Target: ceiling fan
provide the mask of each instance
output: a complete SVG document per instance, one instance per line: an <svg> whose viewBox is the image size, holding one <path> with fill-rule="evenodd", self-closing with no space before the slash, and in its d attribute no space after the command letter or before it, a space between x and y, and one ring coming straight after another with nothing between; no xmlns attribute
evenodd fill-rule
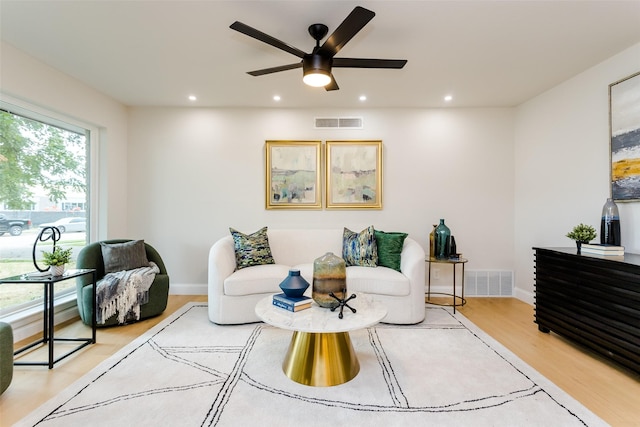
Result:
<svg viewBox="0 0 640 427"><path fill-rule="evenodd" d="M307 53L295 47L289 45L271 36L238 21L233 23L230 28L244 34L301 58L301 62L247 72L253 76L259 76L303 67L303 81L310 86L320 87L324 86L326 91L338 90L339 88L332 73L332 67L345 68L369 68L402 69L408 60L353 58L335 58L336 54L374 17L376 13L359 6L353 10L320 47L320 41L328 34L328 27L323 24L314 24L309 27L308 32L316 41L316 45L311 53Z"/></svg>

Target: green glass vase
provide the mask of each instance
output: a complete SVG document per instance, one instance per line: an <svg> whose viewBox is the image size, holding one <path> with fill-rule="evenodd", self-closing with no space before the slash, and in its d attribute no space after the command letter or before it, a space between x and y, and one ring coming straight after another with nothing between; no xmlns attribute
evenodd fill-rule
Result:
<svg viewBox="0 0 640 427"><path fill-rule="evenodd" d="M435 239L435 255L437 259L447 259L450 254L450 242L451 232L449 228L445 225L445 219L440 219L440 224L436 227L435 232L434 241Z"/></svg>

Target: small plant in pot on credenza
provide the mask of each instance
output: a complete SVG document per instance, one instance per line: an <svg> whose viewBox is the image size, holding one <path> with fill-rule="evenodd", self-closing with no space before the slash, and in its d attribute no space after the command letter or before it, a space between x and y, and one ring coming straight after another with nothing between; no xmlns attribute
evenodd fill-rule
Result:
<svg viewBox="0 0 640 427"><path fill-rule="evenodd" d="M588 243L596 237L596 231L594 227L580 223L580 224L574 227L566 236L571 239L576 241L577 253L580 254L581 250L581 243Z"/></svg>
<svg viewBox="0 0 640 427"><path fill-rule="evenodd" d="M60 247L54 247L53 251L49 252L43 251L43 264L50 266L51 272L53 276L61 276L64 272L65 265L71 261L72 249L73 248L63 249Z"/></svg>

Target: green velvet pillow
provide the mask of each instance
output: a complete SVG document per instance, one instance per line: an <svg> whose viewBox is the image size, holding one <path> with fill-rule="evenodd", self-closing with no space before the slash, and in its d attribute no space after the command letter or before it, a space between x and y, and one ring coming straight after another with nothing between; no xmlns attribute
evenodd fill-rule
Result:
<svg viewBox="0 0 640 427"><path fill-rule="evenodd" d="M274 264L274 260L270 248L267 233L267 226L249 235L246 235L232 228L228 228L233 238L236 263L237 270L244 268L257 265Z"/></svg>
<svg viewBox="0 0 640 427"><path fill-rule="evenodd" d="M400 272L401 260L401 254L403 247L404 241L408 234L400 232L387 232L375 230L375 236L377 245L378 257L378 265L390 268Z"/></svg>
<svg viewBox="0 0 640 427"><path fill-rule="evenodd" d="M376 267L378 263L378 254L374 227L370 226L359 233L354 232L344 227L343 236L343 256L346 266L361 266Z"/></svg>
<svg viewBox="0 0 640 427"><path fill-rule="evenodd" d="M149 264L143 239L120 243L100 243L102 255L106 273L116 272L120 271L131 270L142 267L148 267Z"/></svg>

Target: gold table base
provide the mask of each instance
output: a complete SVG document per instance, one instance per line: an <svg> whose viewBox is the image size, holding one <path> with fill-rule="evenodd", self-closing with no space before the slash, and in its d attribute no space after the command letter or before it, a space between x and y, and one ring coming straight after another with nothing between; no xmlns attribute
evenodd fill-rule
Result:
<svg viewBox="0 0 640 427"><path fill-rule="evenodd" d="M360 366L352 345L348 332L330 333L313 333L294 331L289 348L283 363L283 371L290 379L301 384L312 386L334 386L348 382L358 374Z"/></svg>

